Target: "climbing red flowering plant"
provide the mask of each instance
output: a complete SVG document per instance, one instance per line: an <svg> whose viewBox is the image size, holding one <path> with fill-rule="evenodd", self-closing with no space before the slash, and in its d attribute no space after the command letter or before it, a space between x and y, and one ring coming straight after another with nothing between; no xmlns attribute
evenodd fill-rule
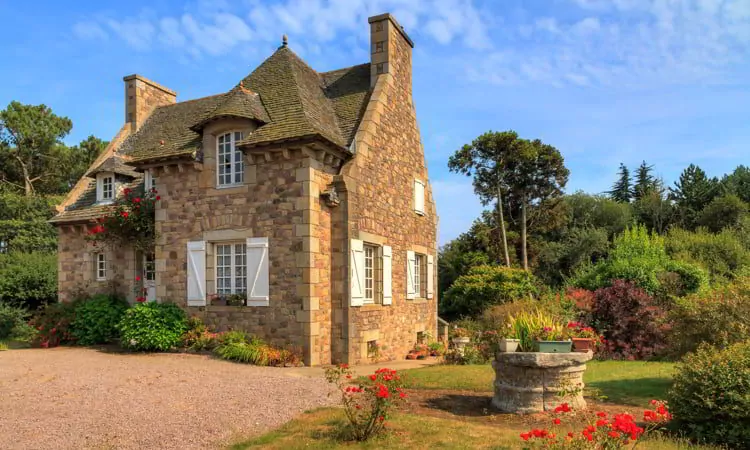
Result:
<svg viewBox="0 0 750 450"><path fill-rule="evenodd" d="M602 450L633 449L643 437L660 428L671 419L666 402L652 399L651 404L655 409L643 411L643 426L639 425L631 414L625 413L611 415L603 411L593 413L584 413L584 420L567 420L576 418L568 404L564 403L557 407L550 428L533 429L520 434L520 438L524 441L524 448L561 449L591 449ZM577 428L571 428L577 423ZM576 422L573 424L564 422Z"/></svg>
<svg viewBox="0 0 750 450"><path fill-rule="evenodd" d="M96 245L109 245L118 246L126 244L132 245L136 250L149 251L153 248L155 237L155 204L160 198L157 191L153 189L144 192L141 188L135 190L126 188L106 215L97 219L95 225L89 229L87 236Z"/></svg>
<svg viewBox="0 0 750 450"><path fill-rule="evenodd" d="M354 380L352 371L347 364L343 364L326 369L326 379L331 383L336 385L341 396L343 406L349 423L348 430L354 440L365 441L371 437L385 430L388 418L393 408L397 407L405 401L406 395L403 389L404 383L397 371L385 368L378 369L373 375L359 379Z"/></svg>

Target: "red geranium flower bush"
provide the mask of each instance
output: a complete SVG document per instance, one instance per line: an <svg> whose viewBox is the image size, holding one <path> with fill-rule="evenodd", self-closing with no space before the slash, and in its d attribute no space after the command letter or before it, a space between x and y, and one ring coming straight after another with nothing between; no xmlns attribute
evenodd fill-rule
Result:
<svg viewBox="0 0 750 450"><path fill-rule="evenodd" d="M397 407L405 401L406 395L403 389L404 383L397 371L385 368L378 369L375 373L365 378L354 381L353 373L347 364L343 364L326 369L326 379L337 386L349 425L348 430L354 440L364 441L385 430L386 422L393 408Z"/></svg>
<svg viewBox="0 0 750 450"><path fill-rule="evenodd" d="M155 237L155 204L160 198L155 188L145 192L140 189L135 190L127 188L122 191L122 196L117 199L107 214L97 219L95 225L88 230L87 239L94 241L95 245L132 245L138 250L146 251L152 249Z"/></svg>
<svg viewBox="0 0 750 450"><path fill-rule="evenodd" d="M563 403L555 409L555 416L552 420L551 428L536 428L520 434L520 438L524 441L524 448L561 449L582 449L608 450L634 448L643 437L660 428L672 418L666 403L662 401L652 400L651 403L654 409L643 411L643 427L637 423L634 416L628 413L621 413L612 415L602 411L594 413L583 413L583 419L576 416L567 403Z"/></svg>

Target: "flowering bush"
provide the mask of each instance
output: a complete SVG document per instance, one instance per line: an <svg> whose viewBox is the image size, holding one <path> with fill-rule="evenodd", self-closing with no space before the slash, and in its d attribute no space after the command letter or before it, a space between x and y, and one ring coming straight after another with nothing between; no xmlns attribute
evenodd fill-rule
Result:
<svg viewBox="0 0 750 450"><path fill-rule="evenodd" d="M75 338L70 332L70 326L75 318L75 312L78 302L49 303L32 318L29 324L38 331L35 339L34 344L43 348L54 347L62 344L75 342Z"/></svg>
<svg viewBox="0 0 750 450"><path fill-rule="evenodd" d="M357 383L352 383L353 373L346 364L337 366L326 369L326 379L337 386L341 394L342 401L349 424L349 430L353 439L360 441L364 441L384 430L391 410L405 400L406 395L403 389L403 382L397 371L385 368L378 369L375 373Z"/></svg>
<svg viewBox="0 0 750 450"><path fill-rule="evenodd" d="M218 346L214 349L214 353L220 358L232 361L262 366L274 366L278 367L293 366L297 366L301 364L300 351L289 348L280 348L269 345L262 340L254 336L249 336L247 333L237 330L219 334L215 336Z"/></svg>
<svg viewBox="0 0 750 450"><path fill-rule="evenodd" d="M666 403L652 399L651 403L654 409L644 411L643 421L647 423L646 428L640 427L633 416L627 413L623 413L612 415L602 411L586 415L583 422L583 427L577 431L573 431L568 424L563 423L571 409L567 403L563 403L556 408L551 428L534 429L520 434L526 448L561 449L589 449L604 450L628 448L634 448L643 436L661 427L671 419Z"/></svg>
<svg viewBox="0 0 750 450"><path fill-rule="evenodd" d="M123 190L123 196L117 199L108 214L96 220L96 225L89 230L87 237L96 244L131 245L137 250L144 251L149 251L153 248L155 236L155 202L161 199L156 190L152 189L146 192L142 190L134 190L127 188Z"/></svg>

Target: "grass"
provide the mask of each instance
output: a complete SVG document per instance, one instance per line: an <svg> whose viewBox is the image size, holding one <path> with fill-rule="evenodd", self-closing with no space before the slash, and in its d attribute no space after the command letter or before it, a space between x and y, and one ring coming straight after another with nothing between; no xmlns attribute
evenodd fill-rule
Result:
<svg viewBox="0 0 750 450"><path fill-rule="evenodd" d="M411 450L432 449L492 449L496 450L520 448L519 434L526 429L482 424L459 420L447 419L418 415L398 413L388 422L389 433L366 442L360 443L341 440L339 430L346 424L342 409L323 408L307 412L278 429L258 437L231 446L231 450L260 449L283 450L308 449L381 449L385 450L406 448ZM688 448L687 442L657 438L644 441L637 447L652 450L672 450ZM712 447L690 446L697 450L708 450Z"/></svg>
<svg viewBox="0 0 750 450"><path fill-rule="evenodd" d="M584 381L587 387L586 395L593 395L609 402L642 407L647 406L650 399L662 399L670 385L674 367L674 363L631 361L591 361L584 375ZM437 365L429 367L404 371L410 388L423 389L467 390L477 392L491 392L495 373L490 365L453 366L449 365Z"/></svg>

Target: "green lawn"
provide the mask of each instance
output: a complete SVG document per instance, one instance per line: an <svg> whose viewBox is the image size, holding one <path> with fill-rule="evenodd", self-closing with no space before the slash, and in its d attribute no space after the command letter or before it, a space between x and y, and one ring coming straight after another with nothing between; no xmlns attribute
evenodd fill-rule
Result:
<svg viewBox="0 0 750 450"><path fill-rule="evenodd" d="M233 450L257 449L286 450L309 449L313 450L340 449L381 449L385 450L408 449L412 450L443 449L451 450L468 449L480 449L495 450L520 448L519 434L528 429L517 426L503 427L475 422L401 413L397 413L388 423L389 433L364 443L341 441L338 430L345 425L345 419L342 409L323 408L303 414L280 428L259 437L240 442L229 448ZM713 447L690 446L685 442L660 438L653 438L639 443L638 448L650 450L676 450L690 447L697 450L709 450Z"/></svg>
<svg viewBox="0 0 750 450"><path fill-rule="evenodd" d="M667 389L669 388L674 367L674 363L631 361L591 361L584 375L584 381L587 387L587 395L597 396L609 402L643 407L648 405L649 400L664 398ZM490 365L473 365L467 366L437 365L429 367L404 371L410 387L417 389L433 389L466 390L478 392L491 391L494 378L494 372Z"/></svg>

